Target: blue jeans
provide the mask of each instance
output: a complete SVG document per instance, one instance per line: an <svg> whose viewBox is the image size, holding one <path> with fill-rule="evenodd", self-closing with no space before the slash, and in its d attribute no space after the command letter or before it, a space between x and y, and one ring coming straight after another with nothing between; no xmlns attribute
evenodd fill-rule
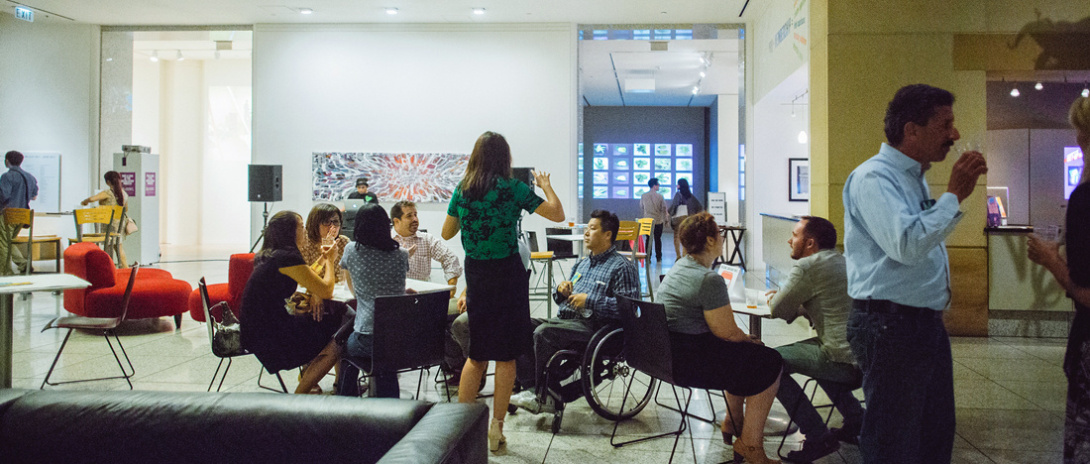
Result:
<svg viewBox="0 0 1090 464"><path fill-rule="evenodd" d="M776 348L784 360L784 369L777 394L777 398L789 412L803 434L809 439L817 439L828 433L828 428L797 382L788 374L797 373L813 378L829 397L844 418L845 428L855 427L862 422L864 411L859 402L852 394L851 384L858 384L860 374L859 369L850 364L831 361L821 349L821 344L816 337Z"/></svg>
<svg viewBox="0 0 1090 464"><path fill-rule="evenodd" d="M950 463L955 433L955 412L950 341L942 320L942 312L925 309L914 313L896 313L866 312L853 308L847 327L847 337L852 350L864 374L863 388L867 404L860 439L860 448L866 464L930 463Z"/></svg>
<svg viewBox="0 0 1090 464"><path fill-rule="evenodd" d="M396 372L379 369L372 373L372 392L373 396L384 398L398 398L400 394L399 386ZM347 352L348 356L370 359L372 353L373 339L371 335L354 332L347 339ZM349 366L341 375L341 384L337 390L338 395L349 396L359 396L357 383L358 375L355 369Z"/></svg>

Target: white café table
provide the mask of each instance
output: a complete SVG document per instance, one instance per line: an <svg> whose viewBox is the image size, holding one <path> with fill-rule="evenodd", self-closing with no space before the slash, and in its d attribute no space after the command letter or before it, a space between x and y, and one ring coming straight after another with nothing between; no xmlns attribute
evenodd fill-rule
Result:
<svg viewBox="0 0 1090 464"><path fill-rule="evenodd" d="M78 277L68 274L36 274L27 276L23 275L0 277L0 388L12 388L13 340L13 295L17 293L24 293L46 291L56 291L86 288L90 283Z"/></svg>
<svg viewBox="0 0 1090 464"><path fill-rule="evenodd" d="M413 279L406 279L406 288L414 290L417 293L430 293L444 291L449 292L456 287L445 283L438 283ZM356 297L345 285L337 285L334 290L333 300L342 301L347 301Z"/></svg>

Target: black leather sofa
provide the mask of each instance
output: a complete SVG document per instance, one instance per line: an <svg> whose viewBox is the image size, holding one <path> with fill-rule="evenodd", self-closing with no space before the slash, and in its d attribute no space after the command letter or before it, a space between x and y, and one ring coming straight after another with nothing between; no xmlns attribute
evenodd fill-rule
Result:
<svg viewBox="0 0 1090 464"><path fill-rule="evenodd" d="M240 393L31 391L0 389L0 461L8 463L77 462L143 463L338 462L369 463L487 463L487 408L482 404L428 403L404 400Z"/></svg>

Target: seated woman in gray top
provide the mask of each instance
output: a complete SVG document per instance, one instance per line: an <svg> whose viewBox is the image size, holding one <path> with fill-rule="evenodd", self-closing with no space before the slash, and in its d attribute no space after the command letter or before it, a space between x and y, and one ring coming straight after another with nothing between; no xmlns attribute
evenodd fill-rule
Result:
<svg viewBox="0 0 1090 464"><path fill-rule="evenodd" d="M732 444L735 453L742 455L747 463L779 463L764 456L763 433L766 419L778 389L783 360L778 353L744 332L736 325L725 280L710 269L722 248L722 237L712 216L705 211L691 216L682 222L677 232L686 253L667 274L659 287L659 302L664 304L671 338L671 347L675 379L680 383L700 388L723 389L731 412L722 425L723 440L730 445L732 436L742 432Z"/></svg>

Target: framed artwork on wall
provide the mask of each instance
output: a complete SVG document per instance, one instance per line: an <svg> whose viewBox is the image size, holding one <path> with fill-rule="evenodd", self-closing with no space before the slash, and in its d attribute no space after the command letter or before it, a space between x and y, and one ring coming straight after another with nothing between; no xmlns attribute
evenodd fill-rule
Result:
<svg viewBox="0 0 1090 464"><path fill-rule="evenodd" d="M805 158L789 158L789 201L796 202L800 202L809 201L810 198L809 159Z"/></svg>

